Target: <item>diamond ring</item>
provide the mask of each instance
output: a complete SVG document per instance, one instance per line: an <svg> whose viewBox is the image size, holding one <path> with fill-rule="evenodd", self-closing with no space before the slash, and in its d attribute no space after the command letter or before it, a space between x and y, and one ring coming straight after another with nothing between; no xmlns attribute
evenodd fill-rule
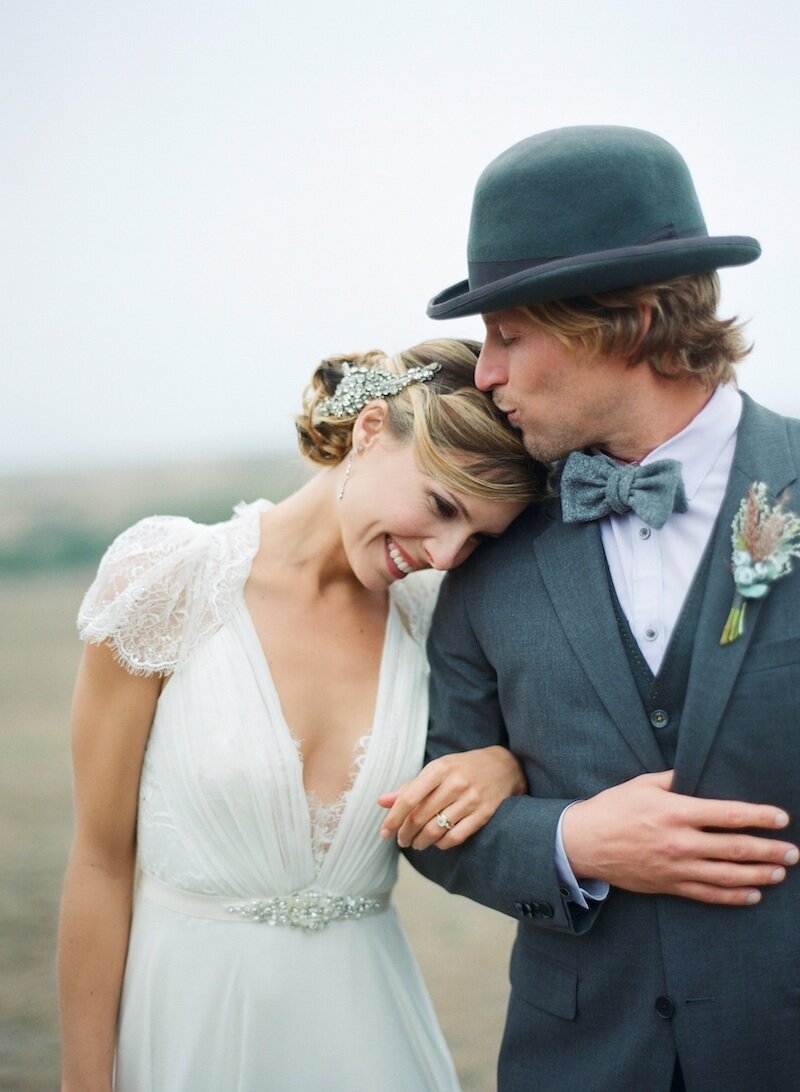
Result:
<svg viewBox="0 0 800 1092"><path fill-rule="evenodd" d="M436 824L440 828L448 831L452 829L453 825L444 812L438 812L435 817Z"/></svg>

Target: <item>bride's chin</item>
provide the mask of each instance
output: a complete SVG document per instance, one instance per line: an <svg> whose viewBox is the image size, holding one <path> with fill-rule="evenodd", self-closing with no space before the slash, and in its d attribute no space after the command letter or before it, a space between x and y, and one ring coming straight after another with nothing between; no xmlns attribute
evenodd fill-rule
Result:
<svg viewBox="0 0 800 1092"><path fill-rule="evenodd" d="M363 566L353 567L353 574L358 581L366 590L375 592L380 591L384 591L394 582L388 572L383 570L378 570L372 565L361 565Z"/></svg>

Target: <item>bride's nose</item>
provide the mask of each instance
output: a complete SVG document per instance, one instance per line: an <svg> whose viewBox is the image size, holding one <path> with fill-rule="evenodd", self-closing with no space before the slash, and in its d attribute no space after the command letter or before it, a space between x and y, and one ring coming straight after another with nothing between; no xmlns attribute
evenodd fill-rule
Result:
<svg viewBox="0 0 800 1092"><path fill-rule="evenodd" d="M432 568L442 571L446 571L455 567L466 558L468 551L468 540L462 533L457 534L443 534L427 540L424 546L425 553Z"/></svg>

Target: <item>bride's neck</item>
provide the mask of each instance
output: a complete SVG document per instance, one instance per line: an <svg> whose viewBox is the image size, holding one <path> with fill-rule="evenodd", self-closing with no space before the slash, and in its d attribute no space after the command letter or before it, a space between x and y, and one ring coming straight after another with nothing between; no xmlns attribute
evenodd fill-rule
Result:
<svg viewBox="0 0 800 1092"><path fill-rule="evenodd" d="M262 515L262 541L258 559L269 559L270 565L287 571L287 577L313 585L322 594L334 585L358 585L343 546L336 504L336 495L329 473L323 470L308 481L305 485Z"/></svg>

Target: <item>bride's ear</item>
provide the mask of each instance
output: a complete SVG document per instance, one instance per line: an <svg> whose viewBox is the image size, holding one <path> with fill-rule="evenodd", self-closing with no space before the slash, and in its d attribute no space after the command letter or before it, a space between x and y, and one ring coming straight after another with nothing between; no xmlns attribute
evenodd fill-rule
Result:
<svg viewBox="0 0 800 1092"><path fill-rule="evenodd" d="M380 435L385 432L388 426L388 403L383 399L375 399L367 404L361 411L353 426L352 446L356 449L361 448L365 450L374 444Z"/></svg>

